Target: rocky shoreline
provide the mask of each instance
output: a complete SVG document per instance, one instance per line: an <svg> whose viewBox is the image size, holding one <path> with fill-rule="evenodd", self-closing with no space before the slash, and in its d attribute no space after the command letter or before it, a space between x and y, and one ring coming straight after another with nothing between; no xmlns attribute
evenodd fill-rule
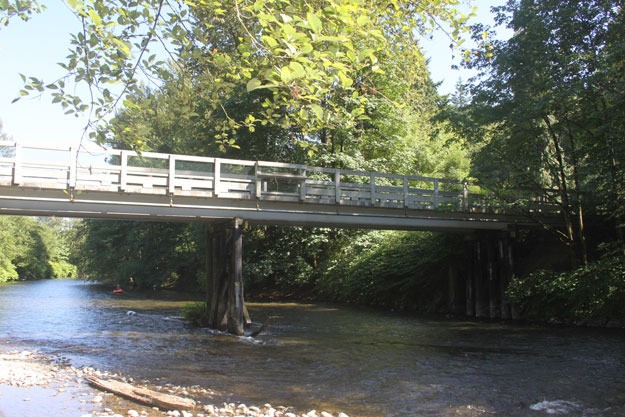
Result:
<svg viewBox="0 0 625 417"><path fill-rule="evenodd" d="M0 417L22 417L54 415L58 417L252 417L348 417L345 413L332 414L325 411L312 410L302 414L290 407L266 405L259 406L230 403L224 403L220 405L198 403L197 409L190 411L180 410L166 411L132 402L89 386L85 378L91 376L111 378L130 383L135 383L132 379L121 375L102 372L92 368L76 368L65 360L50 357L34 350L0 350ZM165 393L188 397L198 396L205 397L211 394L211 390L200 386L186 387L174 386L170 384L154 385L142 380L139 385Z"/></svg>

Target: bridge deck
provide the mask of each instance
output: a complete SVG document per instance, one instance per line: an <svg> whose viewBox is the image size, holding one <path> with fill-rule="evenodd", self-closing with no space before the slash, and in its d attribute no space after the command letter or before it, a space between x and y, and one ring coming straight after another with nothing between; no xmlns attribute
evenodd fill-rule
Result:
<svg viewBox="0 0 625 417"><path fill-rule="evenodd" d="M254 223L346 227L427 230L506 229L512 224L535 224L527 215L513 211L474 185L449 179L345 170L281 163L153 153L146 152L139 155L131 151L113 150L96 155L53 147L30 147L8 142L0 142L0 214L10 214L182 221L202 221L238 217ZM557 215L557 206L548 203L545 191L520 196L525 204L524 212L547 219Z"/></svg>

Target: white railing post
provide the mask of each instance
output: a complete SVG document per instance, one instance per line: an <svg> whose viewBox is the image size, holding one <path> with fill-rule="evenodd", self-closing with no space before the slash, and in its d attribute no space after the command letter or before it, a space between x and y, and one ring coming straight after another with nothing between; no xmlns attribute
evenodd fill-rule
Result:
<svg viewBox="0 0 625 417"><path fill-rule="evenodd" d="M219 158L214 158L214 176L213 193L215 197L218 197L221 190L220 191L221 173L221 163Z"/></svg>
<svg viewBox="0 0 625 417"><path fill-rule="evenodd" d="M69 158L70 158L69 162L68 185L68 189L75 189L76 185L77 178L77 163L76 163L78 152L70 147L69 150Z"/></svg>
<svg viewBox="0 0 625 417"><path fill-rule="evenodd" d="M434 179L434 193L433 208L438 208L439 204L439 179L435 178L437 179Z"/></svg>
<svg viewBox="0 0 625 417"><path fill-rule="evenodd" d="M13 185L19 185L23 182L22 173L22 147L20 143L15 143L14 148L15 149L14 154L13 177L12 179Z"/></svg>
<svg viewBox="0 0 625 417"><path fill-rule="evenodd" d="M336 169L335 172L335 203L337 204L341 204L341 194L340 173L340 169Z"/></svg>
<svg viewBox="0 0 625 417"><path fill-rule="evenodd" d="M259 200L262 194L262 179L259 174L260 174L260 168L259 161L255 161L255 173L254 171L255 178L255 197Z"/></svg>
<svg viewBox="0 0 625 417"><path fill-rule="evenodd" d="M375 195L376 191L375 182L375 175L372 173L370 173L370 196L371 206L375 206L376 204L376 200Z"/></svg>
<svg viewBox="0 0 625 417"><path fill-rule="evenodd" d="M470 206L469 197L469 191L468 184L465 180L463 183L463 203L462 207L464 211L469 211Z"/></svg>
<svg viewBox="0 0 625 417"><path fill-rule="evenodd" d="M120 183L119 187L120 191L126 191L127 187L127 181L128 151L124 150L123 149L120 153Z"/></svg>
<svg viewBox="0 0 625 417"><path fill-rule="evenodd" d="M307 189L306 180L307 175L307 171L306 169L302 169L300 173L300 175L304 177L303 179L300 179L299 186L300 187L299 192L299 200L302 202L306 200Z"/></svg>
<svg viewBox="0 0 625 417"><path fill-rule="evenodd" d="M168 181L168 193L171 197L175 192L175 175L176 159L174 155L169 155L169 160Z"/></svg>
<svg viewBox="0 0 625 417"><path fill-rule="evenodd" d="M404 208L408 208L409 189L408 178L406 175L404 175L403 180L403 187L404 199L403 206Z"/></svg>

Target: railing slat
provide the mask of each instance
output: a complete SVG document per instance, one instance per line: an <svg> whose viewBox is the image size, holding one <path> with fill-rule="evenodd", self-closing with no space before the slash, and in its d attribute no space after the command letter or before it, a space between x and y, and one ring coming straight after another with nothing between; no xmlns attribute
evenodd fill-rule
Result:
<svg viewBox="0 0 625 417"><path fill-rule="evenodd" d="M12 181L13 185L18 185L22 184L22 147L19 143L15 143L15 150L13 170L13 176Z"/></svg>
<svg viewBox="0 0 625 417"><path fill-rule="evenodd" d="M123 150L120 154L120 159L121 157L120 164L121 169L120 174L120 183L119 187L120 191L126 191L127 187L128 161L128 151Z"/></svg>
<svg viewBox="0 0 625 417"><path fill-rule="evenodd" d="M215 197L218 197L221 191L221 160L218 158L214 158L214 176L213 193Z"/></svg>
<svg viewBox="0 0 625 417"><path fill-rule="evenodd" d="M173 195L175 193L176 173L176 157L173 155L169 155L169 161L168 184L168 191L169 195Z"/></svg>
<svg viewBox="0 0 625 417"><path fill-rule="evenodd" d="M69 151L69 158L70 158L69 162L68 185L68 189L75 189L76 185L76 179L77 171L76 162L77 154L75 150L74 151L70 146Z"/></svg>
<svg viewBox="0 0 625 417"><path fill-rule="evenodd" d="M336 169L335 174L334 180L335 192L335 201L336 205L341 204L341 184L340 180L341 172L339 169Z"/></svg>

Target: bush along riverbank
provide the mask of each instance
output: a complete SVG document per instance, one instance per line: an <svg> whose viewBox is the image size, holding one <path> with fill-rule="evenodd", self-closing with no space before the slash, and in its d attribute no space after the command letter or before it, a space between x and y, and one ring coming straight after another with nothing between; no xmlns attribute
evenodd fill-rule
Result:
<svg viewBox="0 0 625 417"><path fill-rule="evenodd" d="M522 278L513 281L508 288L507 294L511 301L520 306L522 318L534 321L608 327L625 327L625 256L614 256L600 259L585 266L569 272L556 272L543 269L533 272Z"/></svg>
<svg viewBox="0 0 625 417"><path fill-rule="evenodd" d="M61 358L54 358L32 350L4 350L0 348L0 416L33 415L45 415L95 417L206 417L231 416L268 417L349 417L344 413L333 414L325 411L312 410L304 413L290 407L267 404L256 406L237 403L207 404L214 391L199 386L185 387L162 384L156 385L146 381L138 382L129 377L100 371L90 367L78 368L70 365L68 361ZM203 398L204 405L198 400L193 410L165 410L127 400L111 393L94 389L87 384L87 380L94 377L120 381L138 387L137 392L144 386L168 396Z"/></svg>
<svg viewBox="0 0 625 417"><path fill-rule="evenodd" d="M426 314L450 314L448 299L449 295L448 272L451 265L458 271L465 271L470 262L462 235L447 234L374 231L353 236L350 245L343 247L317 268L316 274L299 287L292 283L287 288L276 281L260 288L255 281L246 284L246 295L251 299L278 299L327 301L376 307L398 311L414 311ZM524 321L600 327L625 327L625 257L621 255L606 256L575 270L566 270L570 261L566 247L548 235L529 234L519 237L515 248L518 257L515 261L516 271L519 277L511 282L507 290L507 298L518 306L519 318ZM204 303L197 303L183 309L183 315L195 325L206 326L208 313Z"/></svg>

